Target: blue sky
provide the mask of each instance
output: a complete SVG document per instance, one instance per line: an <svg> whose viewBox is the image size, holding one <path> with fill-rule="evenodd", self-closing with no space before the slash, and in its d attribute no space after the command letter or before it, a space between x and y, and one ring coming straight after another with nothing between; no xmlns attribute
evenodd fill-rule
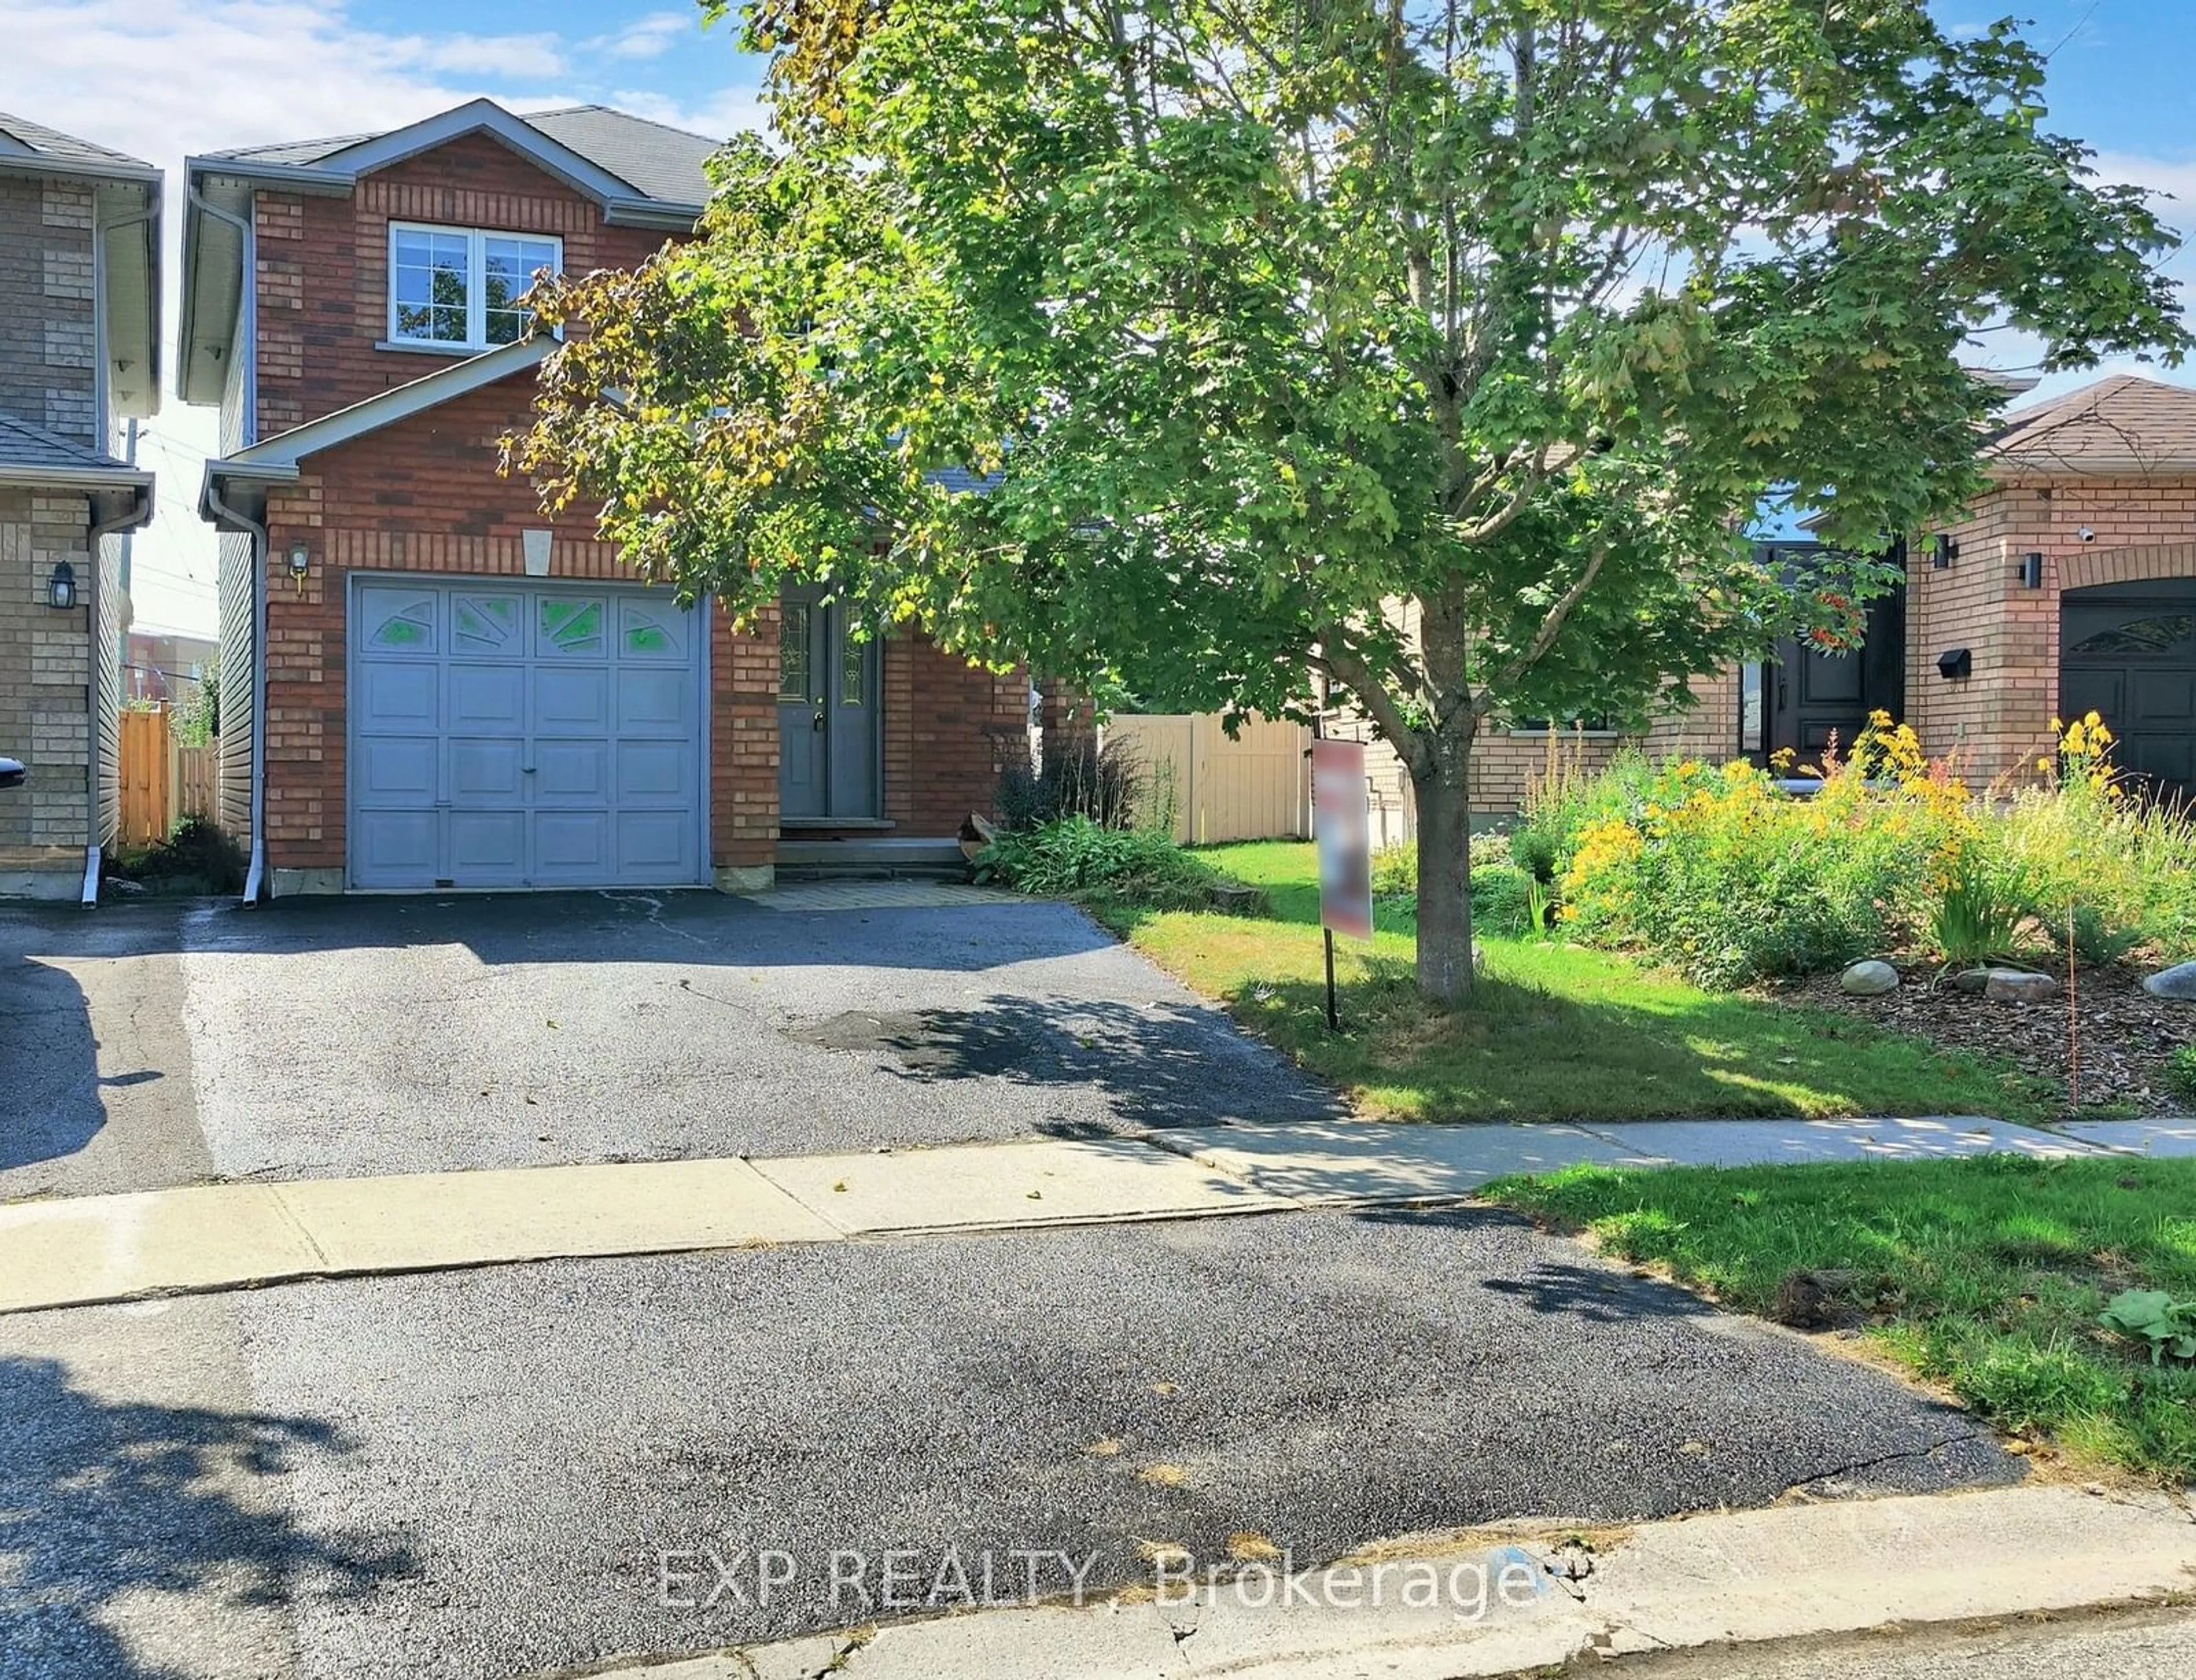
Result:
<svg viewBox="0 0 2196 1680"><path fill-rule="evenodd" d="M598 101L715 135L756 122L759 65L738 54L724 30L702 32L685 0L541 1L530 9L489 8L471 0L7 0L7 51L0 56L0 107L143 157L169 170L170 203L180 199L182 157L216 147L390 128L482 94L520 110ZM2196 228L2196 0L1932 0L1945 27L1977 29L2008 11L2031 20L2026 34L2054 55L2048 94L2053 129L2088 141L2108 176L2175 195L2159 208L2177 227ZM204 454L215 444L213 413L169 400L148 431L142 458L160 473L161 514L137 546L140 621L186 631L211 628L215 546L193 511ZM1999 338L1991 343L1994 361L2016 363L2034 355ZM2196 249L2184 249L2170 265L2176 277L2196 281ZM2098 376L2090 372L2047 381L2037 400ZM2196 367L2162 376L2196 385ZM170 209L170 247L182 218Z"/></svg>

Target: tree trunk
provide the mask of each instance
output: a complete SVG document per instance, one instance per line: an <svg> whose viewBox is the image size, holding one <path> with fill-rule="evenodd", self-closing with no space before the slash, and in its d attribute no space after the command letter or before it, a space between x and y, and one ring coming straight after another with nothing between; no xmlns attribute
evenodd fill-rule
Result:
<svg viewBox="0 0 2196 1680"><path fill-rule="evenodd" d="M1468 997L1473 979L1469 875L1471 734L1468 730L1436 742L1429 756L1430 773L1414 779L1417 823L1417 979L1423 997L1451 1003Z"/></svg>

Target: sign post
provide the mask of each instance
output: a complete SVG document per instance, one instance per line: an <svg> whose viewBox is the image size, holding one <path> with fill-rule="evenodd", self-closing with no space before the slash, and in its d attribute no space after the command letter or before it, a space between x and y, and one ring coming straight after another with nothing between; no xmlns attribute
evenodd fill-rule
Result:
<svg viewBox="0 0 2196 1680"><path fill-rule="evenodd" d="M1335 933L1369 939L1372 932L1368 803L1362 742L1321 739L1312 743L1315 836L1318 848L1321 923L1325 949L1327 1018L1330 1030L1339 1031L1334 957Z"/></svg>

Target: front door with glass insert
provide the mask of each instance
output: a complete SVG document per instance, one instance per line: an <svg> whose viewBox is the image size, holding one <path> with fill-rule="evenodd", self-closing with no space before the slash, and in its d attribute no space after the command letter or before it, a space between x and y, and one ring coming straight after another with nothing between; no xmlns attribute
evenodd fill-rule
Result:
<svg viewBox="0 0 2196 1680"><path fill-rule="evenodd" d="M812 590L789 592L782 603L780 644L781 818L786 822L815 823L873 822L881 816L879 707L880 644L874 637L857 640L847 607Z"/></svg>

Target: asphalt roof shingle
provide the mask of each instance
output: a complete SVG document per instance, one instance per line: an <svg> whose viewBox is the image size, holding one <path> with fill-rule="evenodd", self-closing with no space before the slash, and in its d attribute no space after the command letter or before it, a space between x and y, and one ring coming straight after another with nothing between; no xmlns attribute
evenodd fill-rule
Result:
<svg viewBox="0 0 2196 1680"><path fill-rule="evenodd" d="M57 469L130 471L126 464L90 447L70 442L15 416L0 411L0 473L10 468L49 471Z"/></svg>
<svg viewBox="0 0 2196 1680"><path fill-rule="evenodd" d="M2196 390L2124 373L2111 377L2034 407L2010 413L1985 447L1985 458L2009 466L2044 472L2099 472L2171 466L2196 469Z"/></svg>
<svg viewBox="0 0 2196 1680"><path fill-rule="evenodd" d="M701 205L711 190L702 165L723 142L600 105L585 105L517 116L520 122L633 187L638 194L671 204ZM361 134L228 149L204 155L287 167L310 167L379 135Z"/></svg>
<svg viewBox="0 0 2196 1680"><path fill-rule="evenodd" d="M134 157L55 130L30 119L0 112L0 154L10 149L5 142L12 141L21 151L54 160L134 172L152 172L153 165Z"/></svg>

